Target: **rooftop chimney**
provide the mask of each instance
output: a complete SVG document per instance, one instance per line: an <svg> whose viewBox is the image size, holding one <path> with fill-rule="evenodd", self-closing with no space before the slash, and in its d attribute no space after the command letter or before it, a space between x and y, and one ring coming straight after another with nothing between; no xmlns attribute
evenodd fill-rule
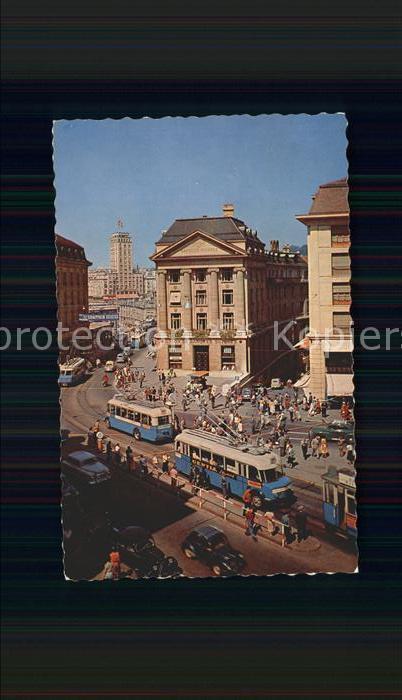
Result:
<svg viewBox="0 0 402 700"><path fill-rule="evenodd" d="M227 203L223 205L223 215L226 217L234 217L234 205L230 203Z"/></svg>

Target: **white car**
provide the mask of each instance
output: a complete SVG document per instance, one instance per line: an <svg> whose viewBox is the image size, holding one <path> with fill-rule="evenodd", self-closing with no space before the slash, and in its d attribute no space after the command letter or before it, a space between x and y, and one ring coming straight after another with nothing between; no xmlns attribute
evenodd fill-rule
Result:
<svg viewBox="0 0 402 700"><path fill-rule="evenodd" d="M114 372L116 367L115 362L112 360L110 360L105 363L105 371L108 372Z"/></svg>

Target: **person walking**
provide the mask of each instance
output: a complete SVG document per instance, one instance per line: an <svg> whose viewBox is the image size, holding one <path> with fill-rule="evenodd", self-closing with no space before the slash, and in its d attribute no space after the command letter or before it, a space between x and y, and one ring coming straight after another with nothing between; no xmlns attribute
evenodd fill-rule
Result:
<svg viewBox="0 0 402 700"><path fill-rule="evenodd" d="M329 456L329 452L327 442L324 436L321 440L319 447L319 458L321 457L326 458Z"/></svg>
<svg viewBox="0 0 402 700"><path fill-rule="evenodd" d="M268 511L264 513L267 520L267 529L270 536L275 536L279 531L278 525L275 522L275 513L272 511Z"/></svg>
<svg viewBox="0 0 402 700"><path fill-rule="evenodd" d="M245 536L252 536L253 539L256 540L255 521L255 513L253 508L247 508L245 515Z"/></svg>
<svg viewBox="0 0 402 700"><path fill-rule="evenodd" d="M121 570L121 565L120 554L115 546L109 554L109 559L111 564L112 570L112 574L113 580L118 580L120 576Z"/></svg>
<svg viewBox="0 0 402 700"><path fill-rule="evenodd" d="M304 460L307 460L308 456L308 442L307 438L303 438L301 442L301 449Z"/></svg>
<svg viewBox="0 0 402 700"><path fill-rule="evenodd" d="M321 404L321 414L323 418L325 418L327 417L327 413L328 405L326 401L324 399Z"/></svg>
<svg viewBox="0 0 402 700"><path fill-rule="evenodd" d="M286 545L290 545L292 541L292 536L289 517L286 513L284 515L283 513L281 520L282 524L284 527L284 531L285 541Z"/></svg>
<svg viewBox="0 0 402 700"><path fill-rule="evenodd" d="M338 443L339 455L342 459L345 456L346 452L346 442L344 438L340 438Z"/></svg>
<svg viewBox="0 0 402 700"><path fill-rule="evenodd" d="M121 463L121 449L119 443L116 443L113 453L114 455L114 464L117 468L120 467Z"/></svg>
<svg viewBox="0 0 402 700"><path fill-rule="evenodd" d="M300 505L297 510L295 517L295 522L297 530L297 540L299 543L307 538L307 515L303 505Z"/></svg>
<svg viewBox="0 0 402 700"><path fill-rule="evenodd" d="M226 500L228 497L228 483L226 478L225 475L222 475L221 480L221 486L223 498Z"/></svg>
<svg viewBox="0 0 402 700"><path fill-rule="evenodd" d="M175 467L176 466L172 466L170 470L169 475L170 476L172 489L176 492L177 490L177 483L178 473Z"/></svg>
<svg viewBox="0 0 402 700"><path fill-rule="evenodd" d="M158 457L155 455L154 455L151 460L153 469L155 469L158 473L159 469L159 464Z"/></svg>
<svg viewBox="0 0 402 700"><path fill-rule="evenodd" d="M111 440L109 439L106 444L106 461L109 466L111 465L112 461L112 455L113 453Z"/></svg>
<svg viewBox="0 0 402 700"><path fill-rule="evenodd" d="M293 446L290 442L287 448L287 461L290 468L294 469L297 464L295 453Z"/></svg>
<svg viewBox="0 0 402 700"><path fill-rule="evenodd" d="M169 469L169 459L167 454L165 453L163 453L162 458L162 472L164 473L168 473Z"/></svg>
<svg viewBox="0 0 402 700"><path fill-rule="evenodd" d="M280 453L279 451L280 457L285 457L286 441L286 439L284 435L281 435L279 438L279 447Z"/></svg>
<svg viewBox="0 0 402 700"><path fill-rule="evenodd" d="M352 443L349 442L346 446L346 458L349 463L349 464L353 464L355 459L355 452Z"/></svg>
<svg viewBox="0 0 402 700"><path fill-rule="evenodd" d="M126 467L129 472L132 470L133 452L133 451L130 445L128 445L126 449Z"/></svg>
<svg viewBox="0 0 402 700"><path fill-rule="evenodd" d="M148 472L148 468L147 461L145 456L141 454L139 458L140 477L143 479L147 478Z"/></svg>
<svg viewBox="0 0 402 700"><path fill-rule="evenodd" d="M312 457L318 458L319 457L318 453L319 443L320 445L319 438L316 436L314 436L311 441Z"/></svg>

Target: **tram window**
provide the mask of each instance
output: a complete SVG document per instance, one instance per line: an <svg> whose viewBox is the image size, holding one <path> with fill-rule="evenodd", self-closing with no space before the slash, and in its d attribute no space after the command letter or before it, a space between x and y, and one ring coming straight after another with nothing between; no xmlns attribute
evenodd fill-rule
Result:
<svg viewBox="0 0 402 700"><path fill-rule="evenodd" d="M333 505L336 505L335 498L335 489L333 485L333 484L326 483L325 486L325 501Z"/></svg>
<svg viewBox="0 0 402 700"><path fill-rule="evenodd" d="M158 419L158 425L162 425L170 423L169 422L169 416L165 415L167 416L160 416Z"/></svg>
<svg viewBox="0 0 402 700"><path fill-rule="evenodd" d="M139 412L134 412L134 421L136 422L140 422L141 420L141 416Z"/></svg>
<svg viewBox="0 0 402 700"><path fill-rule="evenodd" d="M110 415L115 415L116 407L113 405L109 405L109 411Z"/></svg>
<svg viewBox="0 0 402 700"><path fill-rule="evenodd" d="M260 476L258 469L251 465L248 466L249 472L249 479L256 481L261 481Z"/></svg>
<svg viewBox="0 0 402 700"><path fill-rule="evenodd" d="M211 460L211 452L205 450L201 450L201 460L206 462L210 462Z"/></svg>
<svg viewBox="0 0 402 700"><path fill-rule="evenodd" d="M352 515L356 515L356 502L354 496L350 494L347 494L347 512L351 514Z"/></svg>
<svg viewBox="0 0 402 700"><path fill-rule="evenodd" d="M239 470L239 474L242 476L247 478L247 465L246 465L242 463L238 463Z"/></svg>
<svg viewBox="0 0 402 700"><path fill-rule="evenodd" d="M264 470L260 470L259 475L260 473L260 480L263 482L270 483L276 481L278 477L275 469L268 469Z"/></svg>
<svg viewBox="0 0 402 700"><path fill-rule="evenodd" d="M176 451L178 452L183 453L183 442L182 444L179 440L177 443L176 441Z"/></svg>
<svg viewBox="0 0 402 700"><path fill-rule="evenodd" d="M223 459L222 455L214 455L215 463L216 461L218 471L222 471L223 467Z"/></svg>
<svg viewBox="0 0 402 700"><path fill-rule="evenodd" d="M141 423L144 425L149 425L151 424L150 417L149 415L143 414L141 416Z"/></svg>
<svg viewBox="0 0 402 700"><path fill-rule="evenodd" d="M120 407L116 406L115 410L115 414L116 416L120 416L121 415L120 412Z"/></svg>
<svg viewBox="0 0 402 700"><path fill-rule="evenodd" d="M121 417L126 418L127 416L127 410L125 408L121 408L120 413Z"/></svg>
<svg viewBox="0 0 402 700"><path fill-rule="evenodd" d="M133 420L133 415L134 417L133 411L129 410L127 412L127 417L129 420Z"/></svg>
<svg viewBox="0 0 402 700"><path fill-rule="evenodd" d="M191 449L191 457L194 459L198 460L200 457L200 452L199 448L193 447Z"/></svg>
<svg viewBox="0 0 402 700"><path fill-rule="evenodd" d="M237 472L235 461L226 457L225 462L225 466L227 471L234 473L238 473Z"/></svg>

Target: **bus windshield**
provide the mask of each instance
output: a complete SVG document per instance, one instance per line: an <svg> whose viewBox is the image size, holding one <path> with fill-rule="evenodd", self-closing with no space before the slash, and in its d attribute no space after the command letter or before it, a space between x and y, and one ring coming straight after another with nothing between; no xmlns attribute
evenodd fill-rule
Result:
<svg viewBox="0 0 402 700"><path fill-rule="evenodd" d="M268 469L264 470L259 470L260 478L262 483L271 483L276 481L282 476L280 472L275 469Z"/></svg>

